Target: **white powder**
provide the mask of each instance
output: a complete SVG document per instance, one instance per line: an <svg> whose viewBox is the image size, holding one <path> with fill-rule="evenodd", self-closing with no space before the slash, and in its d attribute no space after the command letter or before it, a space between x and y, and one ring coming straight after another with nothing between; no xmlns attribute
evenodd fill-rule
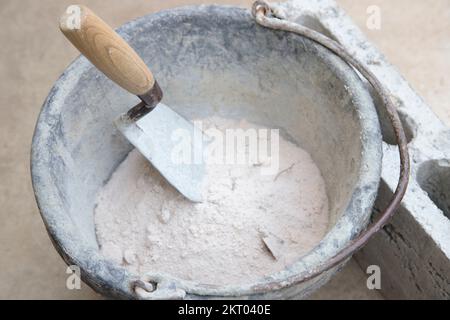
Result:
<svg viewBox="0 0 450 320"><path fill-rule="evenodd" d="M98 240L103 254L115 262L121 264L134 273L161 272L183 279L196 281L206 284L224 285L246 283L282 270L313 248L323 238L328 226L328 201L320 172L308 154L296 145L280 137L280 171L274 175L262 175L259 163L238 166L208 165L204 202L199 204L189 202L167 183L139 152L133 150L98 195L95 219ZM213 118L206 121L220 129L229 128L259 128L249 123Z"/></svg>

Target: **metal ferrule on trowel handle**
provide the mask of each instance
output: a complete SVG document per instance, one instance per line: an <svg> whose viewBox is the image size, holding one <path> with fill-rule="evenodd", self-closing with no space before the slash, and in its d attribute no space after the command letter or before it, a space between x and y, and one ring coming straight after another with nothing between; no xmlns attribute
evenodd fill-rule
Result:
<svg viewBox="0 0 450 320"><path fill-rule="evenodd" d="M137 121L146 115L154 109L161 101L163 97L163 93L159 85L155 79L154 86L146 93L138 96L142 101L134 107L128 111L127 116L132 121Z"/></svg>
<svg viewBox="0 0 450 320"><path fill-rule="evenodd" d="M181 163L174 158L172 151L177 147L171 136L176 132L182 132L185 138L191 142L191 154L203 154L203 145L204 138L203 133L190 122L160 102L163 96L162 90L146 65L136 52L111 28L88 8L82 5L71 6L62 17L60 23L60 28L63 33L81 53L109 78L124 89L140 98L143 101L116 119L115 124L118 129L152 164L170 184L188 199L194 202L202 202L202 186L205 169L204 161L197 163L193 161L186 163ZM74 19L74 14L80 19Z"/></svg>

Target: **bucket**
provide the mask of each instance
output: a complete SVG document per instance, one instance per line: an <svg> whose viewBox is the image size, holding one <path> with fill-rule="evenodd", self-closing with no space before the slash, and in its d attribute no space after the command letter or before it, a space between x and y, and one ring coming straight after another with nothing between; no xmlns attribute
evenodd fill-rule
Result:
<svg viewBox="0 0 450 320"><path fill-rule="evenodd" d="M315 248L284 270L249 284L228 286L208 286L192 281L154 276L155 297L168 299L181 296L186 299L210 299L227 298L250 299L277 299L304 298L328 281L345 262L302 283L295 283L292 279L311 272L334 257L367 227L377 192L381 173L382 141L378 118L371 96L354 69L328 50L306 38L289 33L267 29L257 25L248 10L225 6L190 6L149 15L124 25L118 31L136 50L151 69L165 91L164 102L189 119L217 116L225 118L244 118L253 123L278 128L308 152L322 172L329 201L330 224L327 235ZM110 298L138 299L134 285L139 276L104 258L100 253L95 231L94 214L96 195L132 148L112 124L116 117L138 102L136 98L119 89L81 56L65 71L48 96L38 120L32 147L32 180L40 212L55 247L67 264L80 266L83 280L98 292Z"/></svg>

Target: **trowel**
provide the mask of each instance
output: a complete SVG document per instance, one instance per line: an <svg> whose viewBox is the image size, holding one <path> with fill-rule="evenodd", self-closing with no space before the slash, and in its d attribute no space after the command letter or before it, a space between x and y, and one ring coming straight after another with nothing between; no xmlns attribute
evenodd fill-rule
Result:
<svg viewBox="0 0 450 320"><path fill-rule="evenodd" d="M151 163L171 185L192 202L202 202L201 184L205 173L204 161L194 161L192 156L190 161L180 161L174 151L180 147L180 140L187 141L186 147L191 147L184 151L192 155L203 155L203 142L207 141L203 135L202 131L170 108L161 103L163 95L161 88L144 62L132 48L110 27L87 7L79 5L74 5L69 7L60 20L60 28L63 33L78 50L111 80L129 92L139 97L141 102L126 113L118 117L114 124L119 130Z"/></svg>

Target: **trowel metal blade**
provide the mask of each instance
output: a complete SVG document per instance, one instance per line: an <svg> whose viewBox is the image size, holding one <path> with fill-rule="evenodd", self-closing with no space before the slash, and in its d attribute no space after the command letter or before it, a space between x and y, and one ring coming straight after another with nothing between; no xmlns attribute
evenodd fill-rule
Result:
<svg viewBox="0 0 450 320"><path fill-rule="evenodd" d="M203 158L203 147L206 140L201 129L196 127L190 122L165 105L160 103L149 113L137 121L131 121L126 114L119 117L115 122L116 126L124 135L151 163L171 185L187 198L194 202L202 202L202 183L205 173L205 168L204 161L199 161L199 156ZM191 156L190 159L180 159L178 151L182 148L189 148L190 143L190 150L186 149L182 150L186 152L190 151Z"/></svg>

